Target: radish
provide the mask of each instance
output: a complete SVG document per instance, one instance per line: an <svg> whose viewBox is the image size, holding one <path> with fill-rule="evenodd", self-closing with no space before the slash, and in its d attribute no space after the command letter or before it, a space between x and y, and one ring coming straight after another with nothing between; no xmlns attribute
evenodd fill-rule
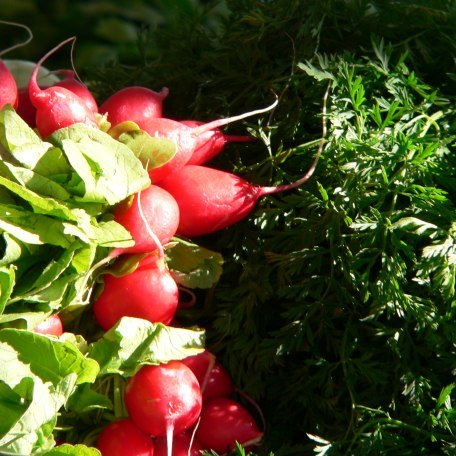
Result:
<svg viewBox="0 0 456 456"><path fill-rule="evenodd" d="M154 456L154 443L150 436L142 431L129 419L121 419L112 422L105 427L99 436L95 447L101 452L102 456Z"/></svg>
<svg viewBox="0 0 456 456"><path fill-rule="evenodd" d="M219 397L230 397L234 393L235 389L231 376L228 372L220 363L216 363L210 372L205 387L203 391L203 401L207 402L214 398Z"/></svg>
<svg viewBox="0 0 456 456"><path fill-rule="evenodd" d="M186 365L179 361L171 361L165 364L143 366L127 383L124 396L126 408L132 421L143 431L156 437L167 437L168 454L172 454L172 437L182 433L196 423L201 411L202 403L202 397L198 381L192 371Z"/></svg>
<svg viewBox="0 0 456 456"><path fill-rule="evenodd" d="M28 86L30 100L37 110L36 115L36 122L37 128L42 137L46 137L56 130L77 123L83 123L94 128L98 128L95 113L87 108L83 100L71 91L63 87L53 86L43 89L39 87L36 80L38 71L42 63L53 53L62 46L67 43L75 39L71 38L64 41L52 49L39 60L30 78Z"/></svg>
<svg viewBox="0 0 456 456"><path fill-rule="evenodd" d="M173 319L177 308L179 297L178 286L165 265L164 261L153 254L142 259L135 270L119 277L114 276L108 273L104 275L104 285L102 291L93 304L93 311L96 321L106 331L116 324L122 316L142 318L152 322L159 322L167 324Z"/></svg>
<svg viewBox="0 0 456 456"><path fill-rule="evenodd" d="M201 412L200 421L196 433L196 437L205 449L209 449L221 453L234 449L237 442L247 448L259 444L263 436L251 414L240 404L233 400L226 398L215 398L204 405Z"/></svg>
<svg viewBox="0 0 456 456"><path fill-rule="evenodd" d="M114 211L115 219L130 231L135 243L132 247L124 248L115 248L108 254L90 268L80 289L84 290L87 282L97 269L105 265L120 255L125 253L136 254L154 253L155 263L163 274L159 281L160 274L150 271L149 275L154 276L162 286L158 288L158 292L164 291L163 285L167 285L166 290L159 301L160 307L153 311L149 310L145 313L146 305L138 300L135 312L137 311L147 319L158 318L166 324L170 314L174 315L180 299L179 289L175 299L175 282L170 289L170 278L174 280L170 273L165 267L165 258L163 244L168 242L174 235L178 226L179 214L179 209L173 197L167 192L159 187L151 185L120 204ZM117 317L126 311L125 304L119 303ZM100 311L100 324L103 328L103 317L104 311ZM107 303L98 304L102 309ZM109 284L114 280L107 277ZM141 201L145 194L145 204ZM156 313L160 308L164 313ZM90 296L90 294L85 298L87 303ZM142 301L146 300L148 296L143 296ZM143 264L148 260L143 260ZM125 284L129 280L125 279ZM114 317L111 315L110 320Z"/></svg>
<svg viewBox="0 0 456 456"><path fill-rule="evenodd" d="M16 109L18 105L18 90L16 82L12 74L5 64L1 59L0 62L0 110L7 104L12 105Z"/></svg>
<svg viewBox="0 0 456 456"><path fill-rule="evenodd" d="M28 60L4 59L5 64L11 72L16 82L18 89L18 103L16 109L17 114L32 128L36 127L36 107L31 103L27 86L31 75L36 66L36 63ZM48 69L41 66L37 77L42 88L46 88L58 82L59 81L58 77L52 74Z"/></svg>
<svg viewBox="0 0 456 456"><path fill-rule="evenodd" d="M196 140L193 134L193 129L177 121L166 118L155 118L147 120L147 125L144 121L142 128L153 137L169 139L176 144L176 152L172 159L160 166L149 170L149 176L153 184L160 181L185 165L192 155L195 145Z"/></svg>
<svg viewBox="0 0 456 456"><path fill-rule="evenodd" d="M188 433L183 433L185 434L174 435L172 445L172 456L201 456L202 452L204 449L200 443ZM168 447L166 437L158 437L154 439L154 456L166 456L168 455L167 451Z"/></svg>
<svg viewBox="0 0 456 456"><path fill-rule="evenodd" d="M199 382L203 395L211 372L216 362L216 356L210 352L207 349L202 352L193 356L189 356L181 361L188 366L192 371L195 375Z"/></svg>
<svg viewBox="0 0 456 456"><path fill-rule="evenodd" d="M60 317L56 314L52 314L36 326L34 327L33 331L37 333L44 334L53 335L59 338L63 333L63 325Z"/></svg>
<svg viewBox="0 0 456 456"><path fill-rule="evenodd" d="M193 372L197 378L201 388L203 399L206 402L215 397L229 397L235 390L232 380L228 372L218 363L217 364L215 355L206 349L202 352L196 355L188 357L182 360Z"/></svg>
<svg viewBox="0 0 456 456"><path fill-rule="evenodd" d="M187 165L183 167L168 178L160 182L159 186L168 191L174 198L179 206L180 218L177 234L189 237L197 236L211 233L232 225L244 218L252 211L258 199L263 196L293 189L301 185L308 180L313 173L316 165L316 159L309 171L299 180L291 184L272 187L263 187L251 184L240 177L227 172L199 165Z"/></svg>
<svg viewBox="0 0 456 456"><path fill-rule="evenodd" d="M36 109L31 102L28 91L28 88L18 88L18 105L16 109L17 114L32 128L36 128Z"/></svg>
<svg viewBox="0 0 456 456"><path fill-rule="evenodd" d="M149 118L142 121L141 128L152 136L172 140L176 145L176 152L173 158L161 166L150 170L149 173L152 183L156 183L162 180L181 168L189 161L194 151L198 144L198 137L207 132L241 119L268 111L274 108L277 104L277 100L271 105L266 108L253 111L229 118L215 120L211 122L195 127L188 126L178 121L166 118Z"/></svg>
<svg viewBox="0 0 456 456"><path fill-rule="evenodd" d="M149 118L162 117L162 105L169 92L168 88L164 87L158 93L145 87L135 86L126 87L116 92L103 102L99 109L99 113L107 115L107 119L113 127L123 122L128 121L135 122L142 130L144 124Z"/></svg>
<svg viewBox="0 0 456 456"><path fill-rule="evenodd" d="M225 144L232 142L249 142L255 140L255 137L244 135L228 135L223 133L220 129L216 128L217 129L210 130L197 136L193 153L187 164L194 164L198 165L206 162L221 152ZM189 120L183 120L182 123L190 127L197 127L205 124L201 121Z"/></svg>
<svg viewBox="0 0 456 456"><path fill-rule="evenodd" d="M121 253L149 253L160 248L155 239L155 236L161 245L165 244L170 241L175 234L179 223L179 208L174 198L165 190L155 185L151 185L139 193L135 194L133 198L121 203L114 211L115 220L129 231L135 243L133 247L115 249L111 254L111 257ZM149 235L152 230L154 236Z"/></svg>
<svg viewBox="0 0 456 456"><path fill-rule="evenodd" d="M260 197L294 189L307 182L314 172L325 143L326 129L326 104L330 88L329 84L323 99L322 122L323 131L318 150L310 167L304 176L292 183L273 187L262 187L250 183L240 177L233 174L200 165L186 165L177 170L160 183L161 187L168 191L177 201L180 213L180 222L176 234L191 237L212 233L234 224L247 216L252 210ZM216 121L195 128L194 132L202 133L206 127L217 128L223 124L215 125Z"/></svg>
<svg viewBox="0 0 456 456"><path fill-rule="evenodd" d="M63 87L69 90L81 98L84 102L88 110L97 113L98 111L98 106L96 101L94 97L86 85L76 79L75 72L71 70L64 69L55 71L54 73L59 74L65 76L64 79L54 84L53 86Z"/></svg>

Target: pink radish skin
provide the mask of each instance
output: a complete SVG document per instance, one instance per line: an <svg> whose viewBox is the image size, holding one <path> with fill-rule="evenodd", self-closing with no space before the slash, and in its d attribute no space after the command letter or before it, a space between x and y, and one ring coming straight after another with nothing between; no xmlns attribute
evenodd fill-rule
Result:
<svg viewBox="0 0 456 456"><path fill-rule="evenodd" d="M36 110L35 106L31 103L29 95L28 88L19 88L18 91L18 105L16 111L19 116L32 128L36 128Z"/></svg>
<svg viewBox="0 0 456 456"><path fill-rule="evenodd" d="M232 379L228 372L221 364L217 363L210 372L208 377L207 382L203 391L203 401L206 403L211 400L218 397L224 397L228 398L234 393L235 389Z"/></svg>
<svg viewBox="0 0 456 456"><path fill-rule="evenodd" d="M225 145L226 144L232 142L249 142L255 140L255 137L244 135L229 135L225 134L219 129L214 129L205 132L198 136L197 137L193 153L187 164L192 164L199 165L205 163L220 153ZM183 120L182 123L190 127L197 127L205 124L201 121L189 120Z"/></svg>
<svg viewBox="0 0 456 456"><path fill-rule="evenodd" d="M166 118L151 118L142 124L141 128L153 137L168 139L176 144L176 152L174 156L171 160L159 167L149 170L149 177L154 185L181 168L187 163L191 156L195 146L196 140L193 134L193 129L177 121Z"/></svg>
<svg viewBox="0 0 456 456"><path fill-rule="evenodd" d="M112 127L126 121L131 121L136 123L141 129L145 129L144 124L151 118L162 117L162 105L169 92L168 88L164 87L158 93L145 87L135 86L126 87L116 92L103 102L99 108L99 112L106 115Z"/></svg>
<svg viewBox="0 0 456 456"><path fill-rule="evenodd" d="M196 437L205 449L213 450L221 454L227 451L235 448L236 441L248 449L255 445L259 444L263 436L251 414L241 405L236 401L226 398L214 398L203 406L198 427L196 433Z"/></svg>
<svg viewBox="0 0 456 456"><path fill-rule="evenodd" d="M54 73L62 75L66 77L62 80L54 84L53 86L63 87L69 90L81 98L84 102L88 110L97 113L98 111L98 106L96 101L94 97L86 85L76 79L74 71L70 70L59 70L54 72Z"/></svg>
<svg viewBox="0 0 456 456"><path fill-rule="evenodd" d="M277 100L271 105L266 108L244 113L240 115L228 118L215 120L196 127L190 127L181 122L166 118L152 118L144 119L141 128L149 134L154 137L169 139L176 144L176 152L174 156L171 160L159 167L150 170L149 173L152 183L157 183L170 176L175 172L183 167L190 159L198 143L198 137L209 131L219 128L224 125L258 114L266 112L274 108L277 104Z"/></svg>
<svg viewBox="0 0 456 456"><path fill-rule="evenodd" d="M121 419L108 424L103 430L99 436L96 446L103 456L154 456L154 443L150 436L136 427L130 419Z"/></svg>
<svg viewBox="0 0 456 456"><path fill-rule="evenodd" d="M0 109L2 109L5 105L10 104L15 110L18 105L18 88L15 80L12 74L3 61L0 58Z"/></svg>
<svg viewBox="0 0 456 456"><path fill-rule="evenodd" d="M199 354L185 358L181 361L190 368L197 378L201 388L203 395L211 372L216 362L216 356L207 350L207 349Z"/></svg>
<svg viewBox="0 0 456 456"><path fill-rule="evenodd" d="M93 311L96 321L106 331L113 326L124 316L142 318L151 322L160 322L166 324L171 322L177 309L179 296L178 287L162 260L157 259L156 255L150 255L139 262L138 267L134 271L119 277L108 274L104 274L104 288L93 304Z"/></svg>
<svg viewBox="0 0 456 456"><path fill-rule="evenodd" d="M316 163L315 161L310 170L299 180L291 184L273 187L264 187L253 185L236 175L219 170L199 165L186 165L167 179L158 184L170 193L176 199L180 212L180 220L177 235L192 237L212 233L232 225L246 217L253 209L259 198L263 196L293 189L305 183L313 173Z"/></svg>
<svg viewBox="0 0 456 456"><path fill-rule="evenodd" d="M203 397L203 401L206 402L216 397L230 397L235 391L234 385L230 375L220 364L216 362L216 356L206 349L200 354L188 357L181 361L193 371L199 382Z"/></svg>
<svg viewBox="0 0 456 456"><path fill-rule="evenodd" d="M42 334L53 335L59 338L63 333L63 325L60 317L56 314L51 314L50 316L40 323L34 328L34 332Z"/></svg>
<svg viewBox="0 0 456 456"><path fill-rule="evenodd" d="M114 211L114 217L116 221L127 229L135 242L134 246L127 248L119 248L112 252L111 256L116 256L122 253L148 253L158 249L164 244L170 241L175 234L179 223L179 208L176 201L166 190L154 185L151 185L142 191L139 198L137 193L131 201L127 201L120 204ZM155 235L161 245L157 245L155 239L149 235L149 228ZM145 227L146 221L150 228Z"/></svg>
<svg viewBox="0 0 456 456"><path fill-rule="evenodd" d="M143 366L127 383L124 397L129 416L136 425L145 432L156 437L165 437L170 435L170 430L176 435L180 434L195 424L200 414L202 406L202 397L198 381L193 373L186 365L179 361L171 361L165 364L150 366Z"/></svg>
<svg viewBox="0 0 456 456"><path fill-rule="evenodd" d="M28 86L29 94L31 102L37 110L36 115L36 122L37 128L41 136L45 138L57 130L78 123L83 123L94 128L98 128L95 113L87 108L83 100L71 91L63 87L53 86L43 89L39 87L36 80L38 71L43 62L53 53L65 44L75 39L71 38L64 41L46 54L39 60L30 78Z"/></svg>
<svg viewBox="0 0 456 456"><path fill-rule="evenodd" d="M223 171L198 165L186 165L167 179L158 184L167 191L176 199L180 213L180 219L177 234L182 236L193 237L214 232L234 224L248 215L252 210L257 201L262 195L262 188L252 185L240 177Z"/></svg>
<svg viewBox="0 0 456 456"><path fill-rule="evenodd" d="M172 445L172 456L201 456L202 452L204 449L200 443L195 439L192 440L192 435L188 433L183 433L185 434L174 435ZM154 439L154 456L168 456L166 437L158 437Z"/></svg>

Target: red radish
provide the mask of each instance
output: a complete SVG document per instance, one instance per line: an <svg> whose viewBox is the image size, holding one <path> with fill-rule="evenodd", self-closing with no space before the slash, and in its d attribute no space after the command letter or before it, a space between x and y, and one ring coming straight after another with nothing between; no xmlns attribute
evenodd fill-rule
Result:
<svg viewBox="0 0 456 456"><path fill-rule="evenodd" d="M196 140L193 134L193 129L177 121L166 118L151 118L144 122L142 128L153 137L169 139L176 144L176 152L172 159L160 166L149 170L149 175L152 183L154 184L162 180L184 166L190 158L194 149Z"/></svg>
<svg viewBox="0 0 456 456"><path fill-rule="evenodd" d="M151 366L147 365L142 367L133 377L128 380L125 391L125 404L131 419L143 431L156 437L168 437L168 452L171 448L172 435L180 434L195 424L200 414L202 405L202 397L198 381L192 371L186 365L179 361L171 361L165 364Z"/></svg>
<svg viewBox="0 0 456 456"><path fill-rule="evenodd" d="M207 402L214 398L219 397L230 397L234 393L235 389L231 376L228 372L221 364L217 363L212 369L208 377L207 382L203 391L203 401Z"/></svg>
<svg viewBox="0 0 456 456"><path fill-rule="evenodd" d="M74 71L64 69L53 72L62 75L66 77L62 80L54 84L53 86L63 87L69 90L81 98L84 102L88 110L97 113L98 111L98 106L96 101L94 97L86 85L76 79Z"/></svg>
<svg viewBox="0 0 456 456"><path fill-rule="evenodd" d="M254 137L245 135L230 135L224 134L219 128L207 131L197 136L193 153L187 164L192 164L199 165L204 163L219 154L225 145L226 144L232 142L249 142L254 140ZM197 127L205 124L201 121L189 120L184 120L180 122L191 127Z"/></svg>
<svg viewBox="0 0 456 456"><path fill-rule="evenodd" d="M189 237L202 235L214 232L234 224L247 216L253 209L258 199L263 196L293 189L301 185L309 179L315 169L316 160L308 172L299 180L291 184L272 187L263 187L251 184L237 175L200 165L187 165L183 167L168 178L158 184L170 193L175 199L179 207L180 219L177 234Z"/></svg>
<svg viewBox="0 0 456 456"><path fill-rule="evenodd" d="M156 92L146 87L134 86L126 87L116 92L102 103L98 111L102 114L107 114L107 119L113 127L123 122L128 121L135 122L142 130L144 124L149 118L162 117L162 107L163 101L169 93L169 89L165 87L160 90L160 92Z"/></svg>
<svg viewBox="0 0 456 456"><path fill-rule="evenodd" d="M2 109L5 105L10 104L16 109L18 104L18 90L16 82L12 74L3 61L0 58L0 109Z"/></svg>
<svg viewBox="0 0 456 456"><path fill-rule="evenodd" d="M28 88L18 88L18 104L16 111L25 122L32 128L36 128L36 109L30 99ZM81 83L80 83L75 79L70 79L69 78L53 84L53 86L65 87L77 95L80 96L90 110L96 113L98 109L94 98L88 89ZM50 87L48 86L42 87L42 89ZM73 73L70 69L69 72ZM60 71L66 71L65 69Z"/></svg>
<svg viewBox="0 0 456 456"><path fill-rule="evenodd" d="M165 258L163 244L168 242L175 233L178 225L179 211L176 201L165 190L155 186L149 186L148 188L135 194L132 200L128 199L119 205L115 211L116 220L130 230L135 243L132 247L124 248L114 248L109 254L93 265L86 275L85 282L80 287L84 291L86 283L95 271L120 255L127 253L134 254L155 253L155 263L164 270ZM175 313L174 304L174 286L172 297L168 292L168 297L161 300L161 308L164 312L167 307L169 314L172 308ZM167 281L169 276L174 278L167 269L163 274ZM144 305L139 304L140 312L144 314ZM145 206L142 201L143 192L145 192ZM118 309L124 312L125 308L121 305ZM178 306L180 299L180 294L178 290ZM151 316L158 313L147 314Z"/></svg>
<svg viewBox="0 0 456 456"><path fill-rule="evenodd" d="M241 119L268 111L274 108L277 103L277 99L272 105L266 108L249 112L233 117L222 119L218 119L208 123L195 127L190 127L181 122L166 118L152 118L144 119L142 123L141 128L152 136L162 138L168 139L176 144L176 152L173 158L161 166L150 170L149 173L152 183L157 183L183 167L190 159L198 143L198 136L203 135L204 133Z"/></svg>
<svg viewBox="0 0 456 456"><path fill-rule="evenodd" d="M33 329L36 333L52 335L59 337L63 334L63 326L62 322L60 318L57 314L52 314L40 323Z"/></svg>
<svg viewBox="0 0 456 456"><path fill-rule="evenodd" d="M251 414L240 404L233 400L226 398L214 398L203 406L198 427L196 431L196 437L205 449L210 449L220 453L224 453L235 448L236 441L247 448L259 444L263 436Z"/></svg>
<svg viewBox="0 0 456 456"><path fill-rule="evenodd" d="M206 402L215 397L229 397L235 390L232 380L228 372L218 363L217 364L215 355L206 349L202 352L196 355L188 357L182 360L193 372L199 381L204 401Z"/></svg>
<svg viewBox="0 0 456 456"><path fill-rule="evenodd" d="M192 371L195 375L200 385L203 395L211 372L216 362L216 356L210 352L207 349L202 352L196 355L187 357L181 361L188 366Z"/></svg>
<svg viewBox="0 0 456 456"><path fill-rule="evenodd" d="M201 456L202 452L204 449L200 443L196 439L192 439L192 435L188 433L176 435L173 437L172 448L172 456ZM154 439L154 456L168 456L167 449L167 439L164 437L158 437Z"/></svg>
<svg viewBox="0 0 456 456"><path fill-rule="evenodd" d="M153 236L149 235L151 230L161 245L165 244L170 241L175 234L179 223L179 208L176 201L166 190L154 185L151 185L137 194L133 198L122 203L115 209L114 214L115 220L129 231L135 243L132 247L117 249L111 253L111 257L121 253L147 253L152 252L160 247L156 242Z"/></svg>
<svg viewBox="0 0 456 456"><path fill-rule="evenodd" d="M16 111L19 116L32 128L36 128L36 109L31 102L29 97L28 88L18 88L18 105Z"/></svg>
<svg viewBox="0 0 456 456"><path fill-rule="evenodd" d="M36 122L37 128L42 137L46 137L56 130L77 123L84 123L94 128L98 128L95 113L87 108L83 100L71 91L63 87L53 86L43 89L39 87L36 80L38 71L42 63L54 52L62 46L67 43L75 39L71 38L64 41L43 56L38 62L30 78L28 86L30 100L37 110L36 117Z"/></svg>
<svg viewBox="0 0 456 456"><path fill-rule="evenodd" d="M97 449L101 452L102 456L154 456L154 443L150 436L142 431L129 419L120 419L109 424L105 427L99 436L96 445Z"/></svg>
<svg viewBox="0 0 456 456"><path fill-rule="evenodd" d="M167 324L172 320L177 308L179 296L178 287L162 259L158 259L156 255L150 255L140 261L138 266L134 271L119 277L108 274L104 274L104 288L93 304L93 311L96 321L106 331L113 326L124 316L142 318L152 322L159 322Z"/></svg>

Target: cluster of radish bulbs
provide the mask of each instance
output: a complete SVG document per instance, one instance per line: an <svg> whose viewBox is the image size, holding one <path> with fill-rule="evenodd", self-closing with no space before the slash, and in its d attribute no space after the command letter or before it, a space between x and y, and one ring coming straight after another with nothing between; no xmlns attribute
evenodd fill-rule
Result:
<svg viewBox="0 0 456 456"><path fill-rule="evenodd" d="M268 110L273 107L207 123L175 120L162 117L162 104L169 91L164 87L159 93L144 87L127 87L115 93L99 106L88 88L76 78L72 71L65 70L53 73L64 77L49 85L39 85L38 73L44 61L70 38L46 54L34 67L26 87L18 87L7 66L0 59L0 108L8 103L44 139L57 130L78 123L83 123L96 129L100 128L101 118L113 128L126 122L133 123L151 136L170 140L175 146L175 155L164 164L148 170L152 184L113 209L114 219L129 231L134 241L133 247L112 249L108 257L109 261L128 256L138 258L135 269L121 276L104 273L102 289L94 299L92 310L97 324L104 330L108 330L124 316L142 318L154 323L172 324L179 302L179 286L166 265L164 250L174 236L191 237L211 233L236 223L251 211L260 196L292 187L260 187L250 184L236 175L205 166L206 162L220 152L228 141L251 141L251 136L231 136L223 134L220 127L234 121ZM204 450L224 453L234 448L236 442L249 448L262 440L263 434L252 414L239 402L233 399L235 388L228 373L207 349L200 354L164 364L143 366L126 383L124 401L129 417L112 422L101 431L96 446L105 456L198 455ZM63 330L59 317L54 315L34 329L38 332L60 336Z"/></svg>
<svg viewBox="0 0 456 456"><path fill-rule="evenodd" d="M216 361L213 354L206 350L200 354L179 361L171 361L165 364L154 366L144 366L127 382L124 397L129 417L112 422L105 427L98 438L97 447L103 455L119 456L123 455L132 456L147 455L164 456L168 455L183 456L200 456L203 450L212 451L222 454L234 448L237 441L247 448L260 443L263 435L251 413L237 401L231 398L235 390L232 380L227 371Z"/></svg>

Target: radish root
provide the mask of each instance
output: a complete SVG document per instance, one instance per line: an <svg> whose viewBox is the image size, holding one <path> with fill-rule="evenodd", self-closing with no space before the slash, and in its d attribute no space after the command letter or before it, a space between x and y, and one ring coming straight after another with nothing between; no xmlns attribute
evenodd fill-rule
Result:
<svg viewBox="0 0 456 456"><path fill-rule="evenodd" d="M305 175L298 180L292 183L278 186L260 187L260 196L282 192L291 190L296 188L306 183L313 174L316 168L326 142L327 128L327 101L329 94L331 86L331 80L328 85L323 98L322 117L322 134L317 152L311 165Z"/></svg>
<svg viewBox="0 0 456 456"><path fill-rule="evenodd" d="M264 108L252 111L235 116L226 118L218 119L204 124L198 127L193 128L192 135L197 136L207 131L215 129L228 124L259 114L265 113L270 111L276 107L278 103L278 98L276 97L275 101L270 105Z"/></svg>
<svg viewBox="0 0 456 456"><path fill-rule="evenodd" d="M27 31L28 35L28 38L24 41L11 46L10 47L5 49L0 52L0 57L8 52L26 45L33 39L33 34L30 28L27 26L23 24L10 21L0 20L0 24L10 25L13 26L21 28Z"/></svg>

